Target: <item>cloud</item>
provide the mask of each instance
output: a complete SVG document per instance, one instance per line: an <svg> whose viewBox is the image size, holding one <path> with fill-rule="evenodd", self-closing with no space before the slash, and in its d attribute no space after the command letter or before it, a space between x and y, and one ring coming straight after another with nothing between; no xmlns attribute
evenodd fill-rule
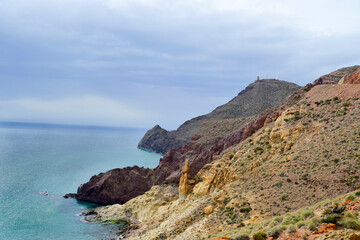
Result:
<svg viewBox="0 0 360 240"><path fill-rule="evenodd" d="M141 106L145 103L152 108L163 102L174 102L163 107L162 111L171 113L172 118L156 118L163 122L171 121L170 126L179 125L184 117L210 107L206 104L214 99L229 99L259 76L264 77L275 77L305 85L321 75L341 67L360 63L360 50L357 46L360 41L360 2L356 0L343 1L327 0L310 1L260 0L64 0L13 0L0 2L0 99L42 99L76 99L80 96L102 96L111 101ZM184 100L202 102L183 109ZM138 95L140 85L143 92L153 95L149 100L145 100L146 95ZM175 89L181 89L177 94L168 94ZM161 87L162 91L155 91L153 86ZM109 114L110 118L119 118ZM177 112L173 109L182 109Z"/></svg>

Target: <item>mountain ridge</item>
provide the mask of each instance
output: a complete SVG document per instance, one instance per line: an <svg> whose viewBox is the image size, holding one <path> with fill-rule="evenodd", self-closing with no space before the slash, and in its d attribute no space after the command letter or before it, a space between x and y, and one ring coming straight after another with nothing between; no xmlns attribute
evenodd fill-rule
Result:
<svg viewBox="0 0 360 240"><path fill-rule="evenodd" d="M139 143L137 148L153 151L158 153L165 154L168 149L178 149L191 142L191 137L195 135L201 126L202 123L208 121L221 120L233 118L253 116L263 111L267 108L278 105L287 97L300 88L298 85L284 81L273 79L261 79L249 84L244 90L240 91L236 97L232 98L229 102L217 107L209 113L187 120L174 131L168 131L157 125L148 131L146 133Z"/></svg>

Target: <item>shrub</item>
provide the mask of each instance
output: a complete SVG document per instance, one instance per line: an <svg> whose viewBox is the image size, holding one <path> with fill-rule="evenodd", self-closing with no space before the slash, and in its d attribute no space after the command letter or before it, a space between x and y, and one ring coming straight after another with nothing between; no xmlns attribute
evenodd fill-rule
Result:
<svg viewBox="0 0 360 240"><path fill-rule="evenodd" d="M249 240L250 239L248 235L242 235L240 236L235 238L235 240Z"/></svg>
<svg viewBox="0 0 360 240"><path fill-rule="evenodd" d="M267 236L267 234L263 232L259 232L255 234L254 233L253 238L255 240L266 240Z"/></svg>
<svg viewBox="0 0 360 240"><path fill-rule="evenodd" d="M268 232L267 233L268 236L273 238L276 239L280 236L283 230L279 228L278 229L274 229Z"/></svg>
<svg viewBox="0 0 360 240"><path fill-rule="evenodd" d="M323 213L323 216L333 214L333 213L340 214L345 210L345 206L341 207L340 207L338 203L336 203L332 205L325 209Z"/></svg>
<svg viewBox="0 0 360 240"><path fill-rule="evenodd" d="M321 217L321 222L324 223L335 223L336 225L338 218L339 220L340 215L336 213L332 213L334 214L327 215L322 218Z"/></svg>
<svg viewBox="0 0 360 240"><path fill-rule="evenodd" d="M304 211L302 214L303 218L306 218L311 217L315 215L313 210L306 210L308 211Z"/></svg>
<svg viewBox="0 0 360 240"><path fill-rule="evenodd" d="M300 228L306 225L304 221L301 221L297 223L297 228Z"/></svg>
<svg viewBox="0 0 360 240"><path fill-rule="evenodd" d="M315 224L316 226L320 224L320 222L321 222L319 218L313 218L312 217L311 222Z"/></svg>
<svg viewBox="0 0 360 240"><path fill-rule="evenodd" d="M260 147L256 147L254 150L256 154L262 154L264 151L264 149Z"/></svg>
<svg viewBox="0 0 360 240"><path fill-rule="evenodd" d="M346 200L350 200L353 201L357 198L353 195L349 195L346 199Z"/></svg>
<svg viewBox="0 0 360 240"><path fill-rule="evenodd" d="M281 201L285 201L289 199L288 195L286 193L284 196L283 194L280 198Z"/></svg>
<svg viewBox="0 0 360 240"><path fill-rule="evenodd" d="M294 224L304 219L300 218L302 217L296 216L292 216L287 218L286 218L282 224L285 225Z"/></svg>
<svg viewBox="0 0 360 240"><path fill-rule="evenodd" d="M310 231L318 231L318 229L315 223L313 222L311 222L308 227Z"/></svg>
<svg viewBox="0 0 360 240"><path fill-rule="evenodd" d="M306 232L302 235L302 239L304 240L308 240L307 239L309 235L308 232Z"/></svg>
<svg viewBox="0 0 360 240"><path fill-rule="evenodd" d="M288 228L288 233L292 233L296 232L296 228L295 225L290 225Z"/></svg>
<svg viewBox="0 0 360 240"><path fill-rule="evenodd" d="M240 212L243 213L248 213L253 209L249 206L241 208L240 207Z"/></svg>
<svg viewBox="0 0 360 240"><path fill-rule="evenodd" d="M360 191L358 191L354 194L357 196L360 196Z"/></svg>
<svg viewBox="0 0 360 240"><path fill-rule="evenodd" d="M344 217L340 220L340 224L345 228L353 229L356 230L360 230L360 223L358 219L349 217Z"/></svg>

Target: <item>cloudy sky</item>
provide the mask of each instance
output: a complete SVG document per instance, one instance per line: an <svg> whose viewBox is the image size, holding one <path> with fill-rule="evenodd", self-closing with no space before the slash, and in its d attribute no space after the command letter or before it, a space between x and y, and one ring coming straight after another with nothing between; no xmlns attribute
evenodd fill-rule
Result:
<svg viewBox="0 0 360 240"><path fill-rule="evenodd" d="M345 66L360 64L360 1L304 0L112 0L0 0L0 121L21 121L113 126L151 127L157 123L168 129L174 129L185 120L210 111L215 107L228 101L259 75L264 78L275 77L303 85L324 74Z"/></svg>

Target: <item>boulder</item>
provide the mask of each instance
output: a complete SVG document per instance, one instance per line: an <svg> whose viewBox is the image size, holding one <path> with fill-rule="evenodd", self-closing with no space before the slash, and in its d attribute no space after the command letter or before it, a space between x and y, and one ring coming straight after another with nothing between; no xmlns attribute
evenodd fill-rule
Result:
<svg viewBox="0 0 360 240"><path fill-rule="evenodd" d="M83 184L79 187L75 198L79 200L105 205L119 203L124 203L133 198L148 191L153 186L153 169L141 168L137 166L129 167L120 169L118 168L93 176L87 183Z"/></svg>

